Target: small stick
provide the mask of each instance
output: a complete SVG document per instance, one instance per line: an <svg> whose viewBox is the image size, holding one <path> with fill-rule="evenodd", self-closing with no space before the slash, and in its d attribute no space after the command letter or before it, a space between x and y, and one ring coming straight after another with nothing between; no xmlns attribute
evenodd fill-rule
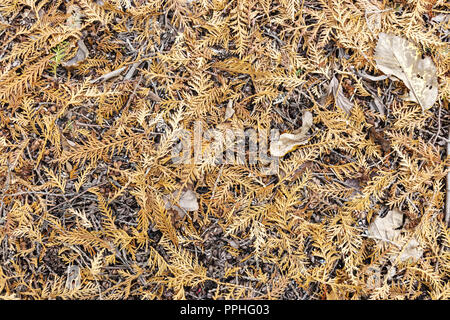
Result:
<svg viewBox="0 0 450 320"><path fill-rule="evenodd" d="M108 80L117 76L121 74L127 67L123 67L118 69L101 76L98 78L90 81L90 83L94 83Z"/></svg>
<svg viewBox="0 0 450 320"><path fill-rule="evenodd" d="M447 186L446 195L446 203L445 222L448 224L446 225L450 225L450 170L447 174L446 181ZM450 153L450 127L449 130L447 144L447 157L449 157ZM450 167L447 167L447 170L450 169Z"/></svg>
<svg viewBox="0 0 450 320"><path fill-rule="evenodd" d="M104 185L110 183L109 181L102 183L92 186L80 193L79 193L72 198L69 199L55 206L50 208L48 211L49 212L53 211L65 205L82 196L86 193L89 192L91 187L99 187Z"/></svg>
<svg viewBox="0 0 450 320"><path fill-rule="evenodd" d="M434 133L428 130L421 128L423 129L418 129L419 131L424 132L425 132L434 136L435 136L435 139L439 139L449 144L450 140L444 137L437 135L437 133Z"/></svg>
<svg viewBox="0 0 450 320"><path fill-rule="evenodd" d="M137 67L143 62L139 61L135 63L130 67L130 68L126 74L124 78L124 80L130 80L133 76L136 71Z"/></svg>
<svg viewBox="0 0 450 320"><path fill-rule="evenodd" d="M139 87L143 77L142 73L138 81L135 86L133 91L131 95L129 96L124 108L125 109L127 109L129 105L134 98L136 94L136 92L138 88Z"/></svg>

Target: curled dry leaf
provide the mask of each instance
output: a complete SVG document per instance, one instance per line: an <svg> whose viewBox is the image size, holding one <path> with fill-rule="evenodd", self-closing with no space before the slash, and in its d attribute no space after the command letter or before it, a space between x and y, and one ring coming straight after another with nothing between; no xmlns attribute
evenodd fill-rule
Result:
<svg viewBox="0 0 450 320"><path fill-rule="evenodd" d="M173 204L179 196L180 191L175 191L169 196L164 196L165 204L165 209L171 209L176 210L180 218L184 217L187 211L195 211L199 209L198 200L197 202L197 197L194 191L187 189L189 190L182 191L179 200L178 205Z"/></svg>
<svg viewBox="0 0 450 320"><path fill-rule="evenodd" d="M375 58L377 66L383 73L394 76L403 81L406 87L410 90L409 95L406 100L413 101L419 103L424 110L431 108L437 99L438 93L438 86L436 72L436 68L430 57L421 58L421 54L413 44L402 38L394 35L380 33L375 52Z"/></svg>
<svg viewBox="0 0 450 320"><path fill-rule="evenodd" d="M414 261L416 261L421 258L423 254L423 250L420 246L419 242L414 238L408 242L398 258L399 260L403 262L411 259Z"/></svg>
<svg viewBox="0 0 450 320"><path fill-rule="evenodd" d="M225 113L225 120L229 119L230 118L234 115L235 111L233 108L233 100L229 100Z"/></svg>
<svg viewBox="0 0 450 320"><path fill-rule="evenodd" d="M394 244L402 249L400 256L395 255L391 257L391 261L398 259L403 262L409 260L415 261L421 258L423 253L423 249L420 246L419 242L414 238L410 240L404 245L400 242L403 242L399 238L402 232L403 216L402 212L397 209L395 209L388 212L388 214L383 218L378 216L369 226L368 231L369 235L378 241L378 245L384 242L389 242Z"/></svg>
<svg viewBox="0 0 450 320"><path fill-rule="evenodd" d="M79 288L81 284L81 280L80 269L78 266L69 266L67 270L67 277L65 287L69 290L74 290Z"/></svg>
<svg viewBox="0 0 450 320"><path fill-rule="evenodd" d="M90 81L91 84L108 80L114 78L120 75L123 71L127 69L127 67L122 67L120 68L115 70L107 73L97 78Z"/></svg>
<svg viewBox="0 0 450 320"><path fill-rule="evenodd" d="M179 202L179 206L183 209L187 211L195 211L199 209L199 206L197 200L196 194L191 190L185 190L181 195Z"/></svg>
<svg viewBox="0 0 450 320"><path fill-rule="evenodd" d="M75 56L68 61L67 62L63 62L62 65L63 66L67 68L72 68L76 67L79 63L83 61L89 56L89 52L86 46L83 41L84 40L78 40L77 45L78 43L78 50Z"/></svg>
<svg viewBox="0 0 450 320"><path fill-rule="evenodd" d="M270 149L271 155L277 157L281 157L293 150L298 146L306 143L308 138L306 135L308 131L311 127L313 123L313 117L311 112L307 111L303 114L302 121L302 126L299 133L295 134L284 133L280 136L279 140L272 143Z"/></svg>
<svg viewBox="0 0 450 320"><path fill-rule="evenodd" d="M377 216L374 221L370 224L368 229L369 235L377 239L384 241L390 241L396 238L400 235L401 231L398 229L402 226L403 220L403 215L397 208L388 212L388 214L384 217Z"/></svg>
<svg viewBox="0 0 450 320"><path fill-rule="evenodd" d="M345 112L346 112L348 115L353 107L353 103L345 96L337 78L333 77L329 84L328 89L328 95L332 93L334 97L335 101L335 104Z"/></svg>
<svg viewBox="0 0 450 320"><path fill-rule="evenodd" d="M161 98L156 94L150 91L149 91L147 95L147 97L151 100L155 102L161 102Z"/></svg>

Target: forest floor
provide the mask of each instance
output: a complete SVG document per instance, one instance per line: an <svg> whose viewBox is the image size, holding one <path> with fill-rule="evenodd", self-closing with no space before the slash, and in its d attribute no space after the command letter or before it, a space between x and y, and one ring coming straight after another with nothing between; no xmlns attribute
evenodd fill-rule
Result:
<svg viewBox="0 0 450 320"><path fill-rule="evenodd" d="M449 131L449 4L442 0L231 0L1 0L0 13L0 299L450 299L450 253L449 214L446 209Z"/></svg>

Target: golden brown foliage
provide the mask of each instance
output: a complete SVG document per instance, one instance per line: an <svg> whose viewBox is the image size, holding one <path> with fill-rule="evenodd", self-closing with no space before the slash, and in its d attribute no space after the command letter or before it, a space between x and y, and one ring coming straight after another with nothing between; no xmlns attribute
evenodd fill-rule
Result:
<svg viewBox="0 0 450 320"><path fill-rule="evenodd" d="M145 299L221 298L230 299L449 299L450 235L444 220L445 180L448 162L445 151L449 88L448 25L431 21L432 17L449 11L444 1L309 0L148 0L2 0L0 4L0 267L0 297L6 299L125 299L133 297ZM194 123L199 120L204 129L254 129L257 133L277 129L291 133L302 127L302 113L311 112L315 121L306 144L280 158L277 173L265 175L263 158L255 164L214 164L214 158L208 155L195 163L174 164L172 154L182 128L194 132ZM398 97L407 91L401 83L386 79L378 83L366 79L361 74L382 75L376 68L374 52L380 32L398 35L415 44L437 67L439 100L428 110ZM367 234L367 227L378 216L397 208L405 215L402 245L385 244L380 246ZM194 190L197 195L199 210L181 213L167 206L167 197L181 190ZM410 238L417 239L424 253L417 262L389 259L400 254ZM327 92L331 79L337 79L343 96L354 105L349 113L344 112ZM225 116L228 105L235 113Z"/></svg>

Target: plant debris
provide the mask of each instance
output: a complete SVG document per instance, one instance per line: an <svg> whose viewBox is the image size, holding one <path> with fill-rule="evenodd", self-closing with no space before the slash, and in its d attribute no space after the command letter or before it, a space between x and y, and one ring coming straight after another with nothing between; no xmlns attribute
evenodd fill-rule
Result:
<svg viewBox="0 0 450 320"><path fill-rule="evenodd" d="M394 76L401 80L410 91L406 100L417 102L426 110L432 107L437 100L438 92L438 88L436 72L437 72L435 65L430 57L421 58L421 54L413 44L402 38L391 34L380 33L378 43L375 52L375 58L378 68L386 74Z"/></svg>
<svg viewBox="0 0 450 320"><path fill-rule="evenodd" d="M80 63L87 59L89 55L89 52L86 46L82 40L77 40L78 48L76 55L72 58L66 62L62 62L62 65L67 68L73 68Z"/></svg>
<svg viewBox="0 0 450 320"><path fill-rule="evenodd" d="M226 108L225 113L225 120L229 119L230 118L234 115L235 111L233 108L233 100L229 100L229 101Z"/></svg>
<svg viewBox="0 0 450 320"><path fill-rule="evenodd" d="M353 104L344 94L342 88L339 83L339 82L336 77L333 77L328 86L328 95L332 93L335 101L335 104L345 112L349 114L353 106Z"/></svg>
<svg viewBox="0 0 450 320"><path fill-rule="evenodd" d="M450 171L449 56L448 1L314 0L216 0L212 1L170 0L0 0L0 299L173 300L218 300L449 299L450 241Z"/></svg>
<svg viewBox="0 0 450 320"><path fill-rule="evenodd" d="M397 208L388 212L386 216L382 218L378 216L374 221L368 228L369 234L377 239L384 241L389 241L394 239L400 235L400 228L403 224L403 215Z"/></svg>
<svg viewBox="0 0 450 320"><path fill-rule="evenodd" d="M199 207L195 193L191 190L184 190L180 196L180 191L176 191L172 193L171 197L172 201L166 196L166 206L165 204L166 209L175 209L178 213L180 218L184 217L187 211L195 211L199 209ZM172 202L179 198L178 205L174 205Z"/></svg>
<svg viewBox="0 0 450 320"><path fill-rule="evenodd" d="M280 136L278 141L272 143L270 147L270 151L273 156L277 157L281 157L288 153L288 152L292 151L297 147L306 143L308 138L307 133L313 124L313 117L311 112L305 111L302 118L302 126L299 133L293 134L285 133Z"/></svg>
<svg viewBox="0 0 450 320"><path fill-rule="evenodd" d="M386 216L382 218L378 216L368 227L368 234L379 242L384 243L389 242L401 248L401 242L399 238L402 232L403 220L403 213L397 209L395 209L388 212ZM402 248L400 255L398 259L403 262L410 260L416 261L422 257L423 252L418 241L414 238L413 238L407 242L404 248ZM391 260L395 260L398 255L394 253L393 257L391 254Z"/></svg>

